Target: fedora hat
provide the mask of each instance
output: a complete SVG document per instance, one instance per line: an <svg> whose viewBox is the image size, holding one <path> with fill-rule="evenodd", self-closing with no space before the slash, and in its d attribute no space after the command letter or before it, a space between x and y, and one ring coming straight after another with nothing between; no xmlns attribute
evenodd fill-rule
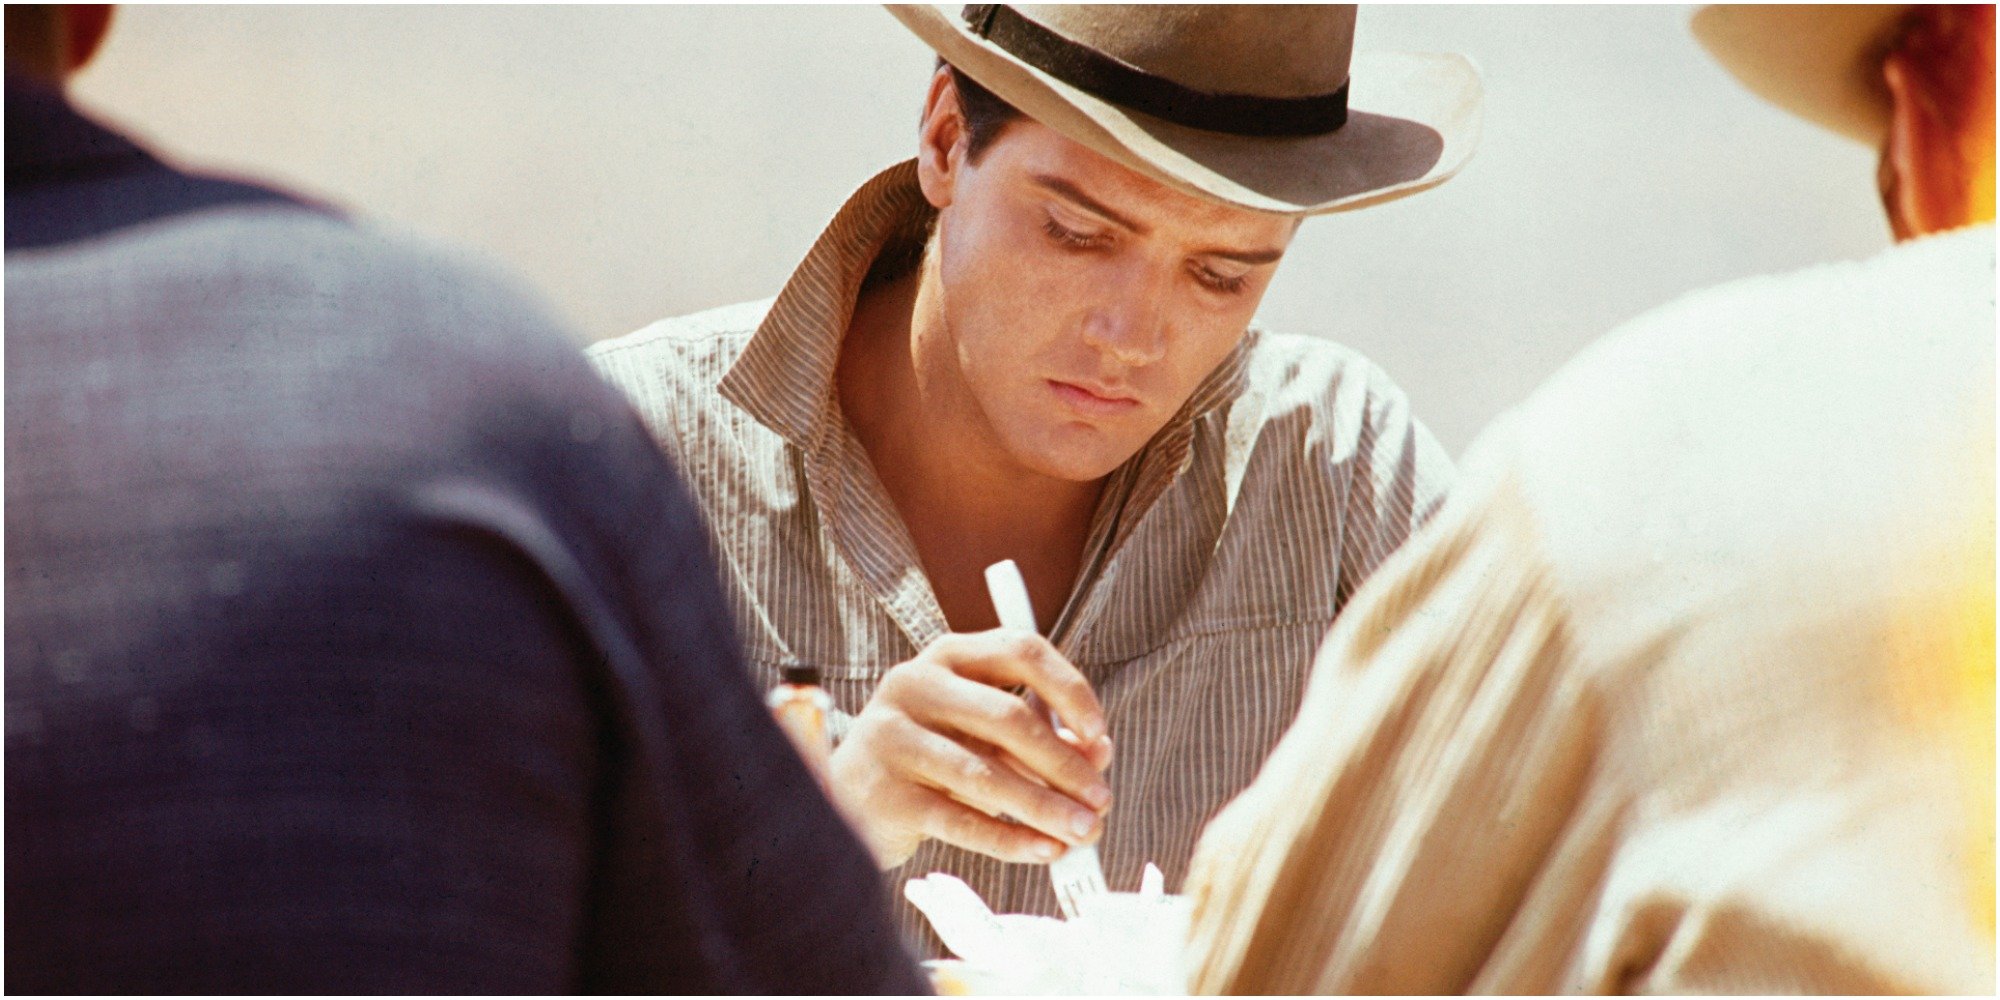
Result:
<svg viewBox="0 0 2000 1000"><path fill-rule="evenodd" d="M1725 5L1706 6L1695 13L1690 26L1699 43L1732 75L1754 93L1796 115L1873 147L1885 137L1890 104L1881 66L1895 28L1913 5Z"/></svg>
<svg viewBox="0 0 2000 1000"><path fill-rule="evenodd" d="M955 13L929 4L891 5L889 11L950 64L1033 119L1141 174L1191 194L1260 211L1309 215L1350 210L1416 193L1448 179L1465 163L1479 136L1481 86L1477 71L1467 58L1450 54L1352 53L1355 5L970 5Z"/></svg>

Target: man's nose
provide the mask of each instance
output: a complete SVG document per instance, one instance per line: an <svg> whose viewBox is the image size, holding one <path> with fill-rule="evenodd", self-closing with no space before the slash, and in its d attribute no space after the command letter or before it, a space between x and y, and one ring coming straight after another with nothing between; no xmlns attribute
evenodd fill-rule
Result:
<svg viewBox="0 0 2000 1000"><path fill-rule="evenodd" d="M1083 335L1086 342L1113 355L1121 365L1140 367L1161 361L1166 351L1167 341L1166 311L1163 304L1170 289L1169 283L1144 273L1131 273L1107 291L1113 293L1085 315Z"/></svg>

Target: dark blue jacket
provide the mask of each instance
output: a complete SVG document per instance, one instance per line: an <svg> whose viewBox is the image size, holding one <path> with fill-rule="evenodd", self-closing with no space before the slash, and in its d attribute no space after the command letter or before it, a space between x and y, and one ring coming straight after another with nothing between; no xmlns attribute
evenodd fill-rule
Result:
<svg viewBox="0 0 2000 1000"><path fill-rule="evenodd" d="M924 984L888 925L879 873L791 751L741 669L695 511L638 421L536 307L501 282L260 187L185 175L74 113L58 94L10 79L7 91L5 456L6 986L14 992L912 992Z"/></svg>

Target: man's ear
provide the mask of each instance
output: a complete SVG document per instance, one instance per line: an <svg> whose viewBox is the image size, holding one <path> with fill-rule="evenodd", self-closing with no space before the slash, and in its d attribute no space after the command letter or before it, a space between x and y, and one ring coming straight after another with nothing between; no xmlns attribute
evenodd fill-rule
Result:
<svg viewBox="0 0 2000 1000"><path fill-rule="evenodd" d="M964 164L969 135L950 67L940 66L933 76L926 98L919 133L919 149L916 161L921 189L934 208L941 209L951 204L956 183Z"/></svg>
<svg viewBox="0 0 2000 1000"><path fill-rule="evenodd" d="M1950 98L1900 53L1892 53L1883 66L1883 79L1890 96L1890 113L1878 169L1878 182L1895 240L1907 240L1964 224L1966 184L1957 133L1939 103Z"/></svg>

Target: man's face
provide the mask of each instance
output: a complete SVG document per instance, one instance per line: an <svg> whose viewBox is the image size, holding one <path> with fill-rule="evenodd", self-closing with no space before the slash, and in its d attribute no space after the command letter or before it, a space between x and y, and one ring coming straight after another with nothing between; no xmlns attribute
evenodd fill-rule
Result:
<svg viewBox="0 0 2000 1000"><path fill-rule="evenodd" d="M936 257L937 322L916 327L938 342L914 344L923 392L1026 471L1066 480L1087 482L1109 474L1146 444L1239 342L1298 223L1291 217L1233 208L1183 194L1134 172L1029 119L1010 123L973 164L960 152L940 158L945 176L926 176L926 191L942 204Z"/></svg>

